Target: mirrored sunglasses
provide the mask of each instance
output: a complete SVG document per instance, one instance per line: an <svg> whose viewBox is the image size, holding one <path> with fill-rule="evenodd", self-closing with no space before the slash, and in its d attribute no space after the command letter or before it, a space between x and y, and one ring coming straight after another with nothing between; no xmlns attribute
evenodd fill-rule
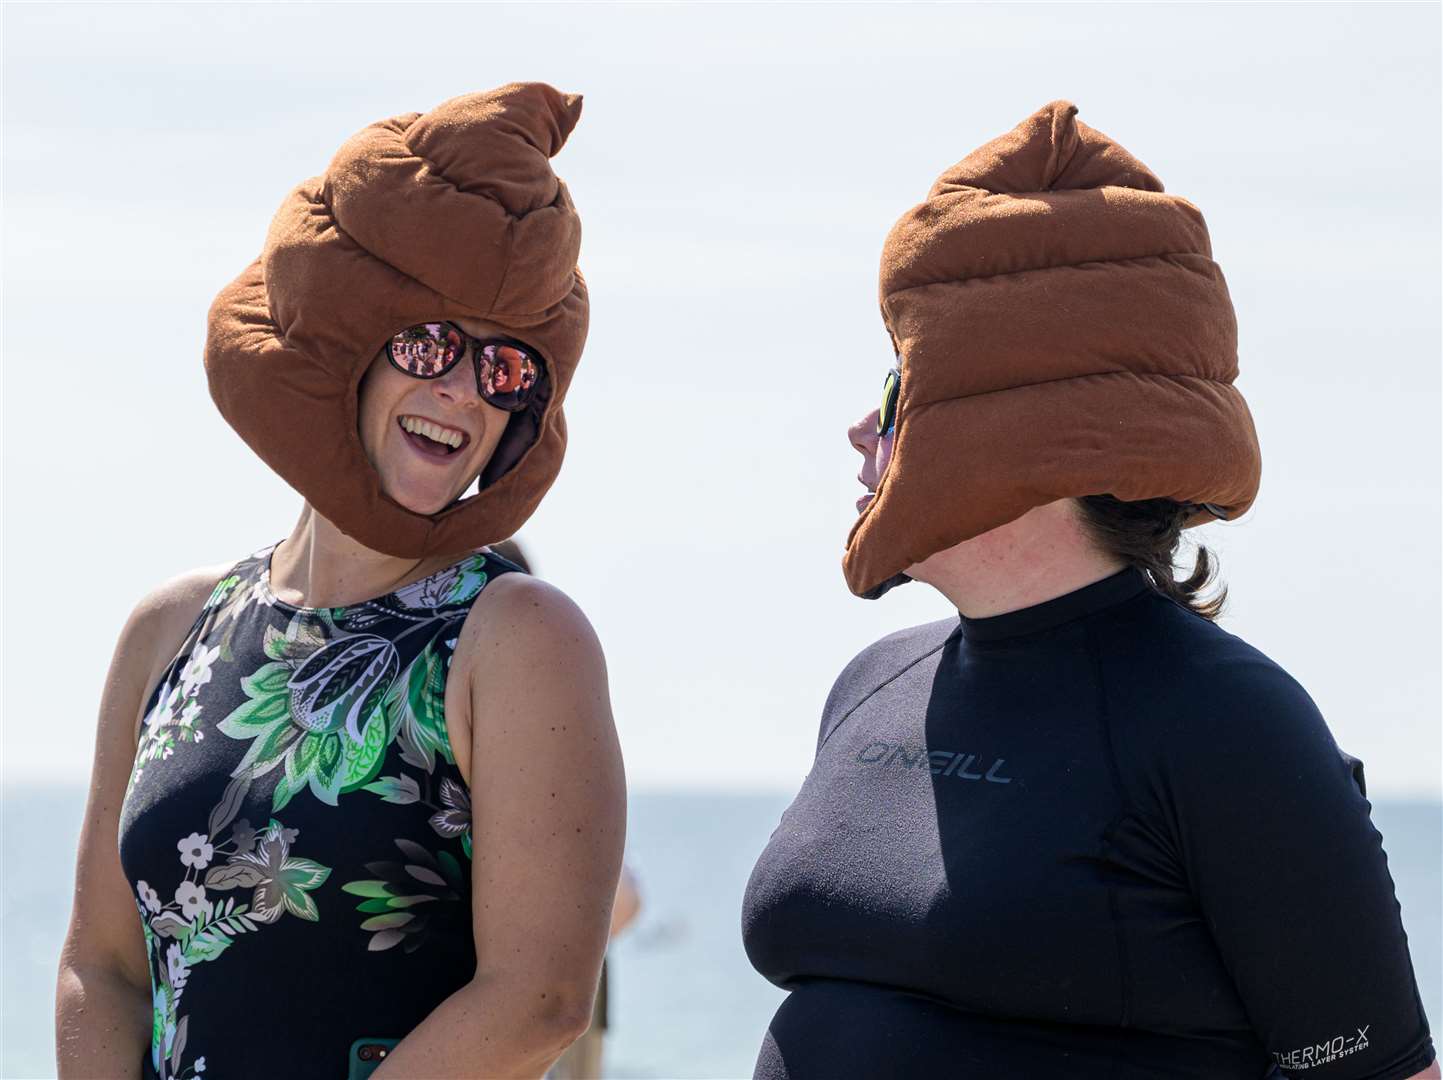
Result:
<svg viewBox="0 0 1443 1080"><path fill-rule="evenodd" d="M403 373L421 379L439 378L451 370L466 354L469 345L473 359L478 395L488 403L507 412L520 412L528 406L545 371L544 361L538 352L523 343L507 338L472 338L451 322L428 322L408 327L398 332L386 343L385 350L390 363Z"/></svg>

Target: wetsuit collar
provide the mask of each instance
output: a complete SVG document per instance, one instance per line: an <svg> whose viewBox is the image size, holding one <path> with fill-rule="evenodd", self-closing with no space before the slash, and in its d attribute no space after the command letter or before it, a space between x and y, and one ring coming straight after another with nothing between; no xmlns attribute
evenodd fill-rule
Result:
<svg viewBox="0 0 1443 1080"><path fill-rule="evenodd" d="M993 641L1041 632L1097 612L1125 601L1151 587L1141 570L1128 566L1103 579L1058 597L1027 607L989 617L971 618L959 614L962 632L969 642Z"/></svg>

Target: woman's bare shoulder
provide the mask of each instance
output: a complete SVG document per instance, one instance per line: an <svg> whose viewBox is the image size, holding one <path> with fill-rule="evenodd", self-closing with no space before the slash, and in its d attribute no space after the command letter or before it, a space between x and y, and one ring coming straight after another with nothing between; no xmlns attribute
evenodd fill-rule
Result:
<svg viewBox="0 0 1443 1080"><path fill-rule="evenodd" d="M453 655L452 674L461 673L472 692L465 696L472 711L483 704L481 697L509 688L510 693L518 689L516 680L498 680L490 677L499 656L511 661L524 656L524 671L566 673L562 682L575 687L590 687L604 695L607 681L605 656L595 630L578 605L561 588L525 573L507 573L489 583L474 603L459 634ZM486 678L475 679L476 673L486 673Z"/></svg>
<svg viewBox="0 0 1443 1080"><path fill-rule="evenodd" d="M519 671L565 673L566 677L540 680L559 690L566 683L592 687L593 696L606 696L605 659L593 629L581 610L561 589L525 573L507 573L491 580L473 604L456 639L449 668L446 708L448 732L460 771L469 786L473 780L470 768L473 742L479 733L473 723L477 715L509 715L529 708L524 702L499 702L489 697L499 689L537 682L534 678L496 679L492 677L498 657L510 663L523 656Z"/></svg>
<svg viewBox="0 0 1443 1080"><path fill-rule="evenodd" d="M184 620L188 626L192 623L218 583L234 565L232 561L191 568L166 579L147 592L136 606L134 614L148 621Z"/></svg>
<svg viewBox="0 0 1443 1080"><path fill-rule="evenodd" d="M116 643L101 696L87 809L80 838L74 906L62 964L109 965L142 993L148 993L149 977L145 946L135 914L133 891L122 873L117 853L117 826L134 762L147 699L203 609L215 586L233 564L215 564L182 572L149 589L134 605Z"/></svg>
<svg viewBox="0 0 1443 1080"><path fill-rule="evenodd" d="M508 573L497 578L486 587L468 614L457 649L458 655L479 650L482 655L490 648L523 642L532 647L579 657L594 655L599 661L602 649L590 622L577 604L557 586L528 574Z"/></svg>
<svg viewBox="0 0 1443 1080"><path fill-rule="evenodd" d="M122 632L115 655L121 669L117 673L143 691L153 687L182 644L189 629L193 626L218 583L235 563L227 562L196 567L167 578L144 594L133 608Z"/></svg>

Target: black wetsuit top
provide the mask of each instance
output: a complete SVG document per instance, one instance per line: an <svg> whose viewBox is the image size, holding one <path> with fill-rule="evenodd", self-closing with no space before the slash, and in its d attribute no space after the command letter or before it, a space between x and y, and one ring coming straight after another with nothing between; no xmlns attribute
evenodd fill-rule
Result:
<svg viewBox="0 0 1443 1080"><path fill-rule="evenodd" d="M844 669L825 706L815 764L753 871L744 901L743 940L754 967L789 993L764 1038L754 1075L768 1080L853 1077L1046 1078L1259 1078L1277 1073L1314 1080L1398 1080L1425 1069L1434 1055L1379 834L1370 822L1360 763L1341 752L1305 689L1257 649L1154 591L1140 572L1129 568L1065 596L996 617L950 619L897 633L870 646Z"/></svg>

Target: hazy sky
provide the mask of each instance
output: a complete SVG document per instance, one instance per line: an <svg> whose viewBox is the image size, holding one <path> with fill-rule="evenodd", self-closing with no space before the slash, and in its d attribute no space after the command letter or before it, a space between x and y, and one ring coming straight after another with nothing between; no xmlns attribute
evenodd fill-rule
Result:
<svg viewBox="0 0 1443 1080"><path fill-rule="evenodd" d="M764 6L4 5L4 780L88 777L98 694L116 636L134 602L162 580L190 566L232 560L289 532L301 499L248 451L209 402L200 355L211 296L255 256L281 197L367 122L517 79L539 79L586 96L583 118L556 163L584 217L582 260L594 301L591 338L566 409L572 437L563 475L524 532L541 573L575 597L597 626L610 659L615 709L633 787L794 788L810 765L820 707L835 675L856 651L885 632L950 614L944 600L917 584L870 604L848 594L838 564L858 489L845 425L872 406L891 355L876 309L876 268L884 234L947 164L1061 96L1203 210L1240 319L1241 379L1264 448L1262 493L1246 519L1191 534L1219 551L1233 602L1223 625L1275 658L1310 690L1344 749L1366 761L1372 794L1440 794L1440 157L1438 5Z"/></svg>

